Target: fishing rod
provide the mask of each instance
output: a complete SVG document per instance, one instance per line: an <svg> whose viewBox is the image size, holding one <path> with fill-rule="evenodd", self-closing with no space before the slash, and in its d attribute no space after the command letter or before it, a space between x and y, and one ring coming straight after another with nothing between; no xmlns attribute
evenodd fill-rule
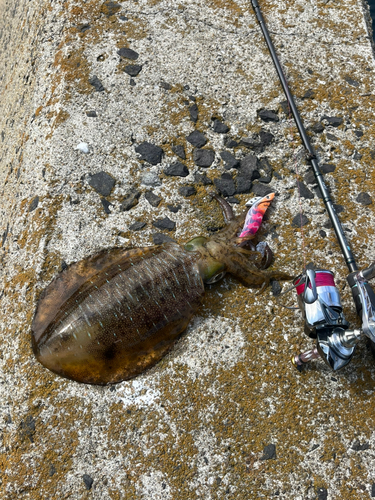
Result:
<svg viewBox="0 0 375 500"><path fill-rule="evenodd" d="M352 359L356 345L364 337L368 337L371 342L372 351L375 355L375 294L367 281L375 277L375 261L366 269L359 271L339 218L334 207L324 180L316 153L310 141L286 79L257 0L250 0L271 56L293 117L306 152L306 160L312 167L315 177L349 272L347 279L350 286L357 313L362 319L361 328L350 329L349 324L344 317L340 296L334 282L334 277L331 271L323 269L307 269L295 279L293 284L296 289L299 308L301 309L305 325L304 331L311 338L316 339L316 347L306 352L292 356L292 362L300 372L303 366L310 361L321 357L333 370L337 370L347 365Z"/></svg>

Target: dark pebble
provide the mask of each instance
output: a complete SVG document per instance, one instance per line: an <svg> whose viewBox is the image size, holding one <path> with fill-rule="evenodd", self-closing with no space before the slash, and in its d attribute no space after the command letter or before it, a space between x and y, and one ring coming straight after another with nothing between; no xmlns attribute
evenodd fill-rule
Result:
<svg viewBox="0 0 375 500"><path fill-rule="evenodd" d="M345 210L344 206L337 204L333 204L333 206L337 214L341 213Z"/></svg>
<svg viewBox="0 0 375 500"><path fill-rule="evenodd" d="M325 231L324 230L320 230L319 233L322 238L325 238L327 235Z"/></svg>
<svg viewBox="0 0 375 500"><path fill-rule="evenodd" d="M343 118L339 117L334 117L336 116L331 117L324 115L323 117L322 115L321 121L325 120L329 123L328 124L334 127L339 127L343 122Z"/></svg>
<svg viewBox="0 0 375 500"><path fill-rule="evenodd" d="M274 111L264 109L257 112L257 113L260 119L266 122L278 122L279 120L278 116L277 115Z"/></svg>
<svg viewBox="0 0 375 500"><path fill-rule="evenodd" d="M34 418L30 415L28 415L25 420L21 421L20 426L20 433L23 438L23 439L28 438L32 444L34 442L34 438L36 423Z"/></svg>
<svg viewBox="0 0 375 500"><path fill-rule="evenodd" d="M97 117L97 115L96 111L92 110L88 111L86 111L86 115L89 117Z"/></svg>
<svg viewBox="0 0 375 500"><path fill-rule="evenodd" d="M9 230L9 223L7 223L7 225L6 229L3 234L2 237L1 247L2 245L3 247L6 240Z"/></svg>
<svg viewBox="0 0 375 500"><path fill-rule="evenodd" d="M332 134L331 134L327 132L326 134L326 138L329 140L333 141L337 141L338 139L337 137Z"/></svg>
<svg viewBox="0 0 375 500"><path fill-rule="evenodd" d="M197 191L196 190L193 186L183 186L179 188L179 194L185 197L189 197L196 194Z"/></svg>
<svg viewBox="0 0 375 500"><path fill-rule="evenodd" d="M215 119L213 123L213 128L214 132L222 134L227 134L225 133L229 132L229 128L226 124L221 121L217 119Z"/></svg>
<svg viewBox="0 0 375 500"><path fill-rule="evenodd" d="M100 11L108 17L113 15L117 13L121 8L121 5L111 1L108 1L104 2L100 9Z"/></svg>
<svg viewBox="0 0 375 500"><path fill-rule="evenodd" d="M136 231L143 229L146 225L147 224L141 221L136 221L136 222L132 224L129 226L129 230Z"/></svg>
<svg viewBox="0 0 375 500"><path fill-rule="evenodd" d="M169 83L162 81L161 81L159 85L161 85L159 86L166 90L170 90L172 89L172 85L169 84Z"/></svg>
<svg viewBox="0 0 375 500"><path fill-rule="evenodd" d="M179 204L175 206L170 204L167 204L167 206L168 210L172 212L172 213L176 213L181 209L181 205Z"/></svg>
<svg viewBox="0 0 375 500"><path fill-rule="evenodd" d="M195 182L198 184L208 185L212 185L212 181L204 174L197 172L194 177L195 177Z"/></svg>
<svg viewBox="0 0 375 500"><path fill-rule="evenodd" d="M360 83L357 81L352 79L351 77L347 76L346 75L345 79L349 84L355 87L359 87Z"/></svg>
<svg viewBox="0 0 375 500"><path fill-rule="evenodd" d="M267 131L262 129L259 133L259 138L263 146L265 147L269 145L273 142L274 138L274 135L271 133Z"/></svg>
<svg viewBox="0 0 375 500"><path fill-rule="evenodd" d="M310 170L305 174L304 179L307 184L317 184L317 183L313 170Z"/></svg>
<svg viewBox="0 0 375 500"><path fill-rule="evenodd" d="M287 100L283 100L285 101L280 102L280 106L283 112L288 116L289 116L290 112L289 105Z"/></svg>
<svg viewBox="0 0 375 500"><path fill-rule="evenodd" d="M101 202L103 207L106 214L111 214L110 206L111 208L112 204L109 201L102 197L101 198Z"/></svg>
<svg viewBox="0 0 375 500"><path fill-rule="evenodd" d="M189 107L189 112L191 121L194 123L196 123L198 120L198 107L195 103Z"/></svg>
<svg viewBox="0 0 375 500"><path fill-rule="evenodd" d="M238 142L233 139L229 137L225 137L224 141L224 145L228 148L232 149L237 147L239 145Z"/></svg>
<svg viewBox="0 0 375 500"><path fill-rule="evenodd" d="M259 160L259 168L264 174L259 177L259 182L261 182L267 184L271 182L273 174L273 169L269 162L267 157L265 157Z"/></svg>
<svg viewBox="0 0 375 500"><path fill-rule="evenodd" d="M170 230L174 230L176 225L174 221L171 220L167 217L163 218L165 219L158 219L152 222L152 225L158 229L172 231Z"/></svg>
<svg viewBox="0 0 375 500"><path fill-rule="evenodd" d="M136 60L139 56L139 54L135 51L129 48L127 48L123 47L118 50L117 53L120 57L126 58L132 60Z"/></svg>
<svg viewBox="0 0 375 500"><path fill-rule="evenodd" d="M211 149L195 149L193 153L193 159L196 165L201 167L205 167L206 168L211 166L214 161L215 157L215 152Z"/></svg>
<svg viewBox="0 0 375 500"><path fill-rule="evenodd" d="M236 194L242 194L249 193L251 192L252 184L251 178L245 175L238 174L236 178Z"/></svg>
<svg viewBox="0 0 375 500"><path fill-rule="evenodd" d="M214 182L215 186L220 193L225 197L231 196L235 194L236 192L236 188L233 180L231 175L228 173L223 173L220 179L214 179Z"/></svg>
<svg viewBox="0 0 375 500"><path fill-rule="evenodd" d="M363 131L361 130L356 130L355 129L354 134L359 138L363 136Z"/></svg>
<svg viewBox="0 0 375 500"><path fill-rule="evenodd" d="M156 245L160 245L164 243L173 242L175 242L176 241L167 235L162 233L154 233L153 235L152 233L153 243Z"/></svg>
<svg viewBox="0 0 375 500"><path fill-rule="evenodd" d="M258 159L255 155L251 154L244 157L244 158L240 160L240 168L241 172L251 172L252 176L252 180L253 180L260 177L258 170Z"/></svg>
<svg viewBox="0 0 375 500"><path fill-rule="evenodd" d="M146 161L153 165L160 163L163 155L163 151L160 147L145 141L141 144L135 148L135 151L141 155L141 159Z"/></svg>
<svg viewBox="0 0 375 500"><path fill-rule="evenodd" d="M257 152L261 152L262 148L262 144L257 134L253 134L253 136L251 137L242 138L239 144L249 149L255 150Z"/></svg>
<svg viewBox="0 0 375 500"><path fill-rule="evenodd" d="M362 192L357 196L356 201L366 206L366 205L370 205L372 204L372 200L371 196L367 193L366 192Z"/></svg>
<svg viewBox="0 0 375 500"><path fill-rule="evenodd" d="M251 189L251 193L252 192L258 196L265 196L270 193L275 192L275 189L269 186L259 183L254 183Z"/></svg>
<svg viewBox="0 0 375 500"><path fill-rule="evenodd" d="M271 286L273 295L276 296L280 295L282 288L280 284L277 280L271 280Z"/></svg>
<svg viewBox="0 0 375 500"><path fill-rule="evenodd" d="M116 182L114 178L102 170L101 172L91 175L88 181L89 185L97 191L101 195L105 197L109 196Z"/></svg>
<svg viewBox="0 0 375 500"><path fill-rule="evenodd" d="M234 204L239 204L240 202L240 200L233 196L232 197L228 197L226 201L229 203Z"/></svg>
<svg viewBox="0 0 375 500"><path fill-rule="evenodd" d="M29 205L28 212L30 212L34 211L37 207L39 203L39 196L35 196L32 200Z"/></svg>
<svg viewBox="0 0 375 500"><path fill-rule="evenodd" d="M147 191L144 196L145 196L145 198L150 204L151 205L156 208L160 203L162 200L162 199L151 191Z"/></svg>
<svg viewBox="0 0 375 500"><path fill-rule="evenodd" d="M324 131L324 127L322 123L320 122L316 122L309 127L308 126L308 130L312 131L314 133L322 133Z"/></svg>
<svg viewBox="0 0 375 500"><path fill-rule="evenodd" d="M120 207L120 211L127 211L129 210L137 204L141 193L138 190L134 189L127 194L122 201Z"/></svg>
<svg viewBox="0 0 375 500"><path fill-rule="evenodd" d="M186 159L186 155L184 147L181 145L176 145L171 147L172 151L180 158L184 160Z"/></svg>
<svg viewBox="0 0 375 500"><path fill-rule="evenodd" d="M183 164L181 162L177 162L173 164L172 164L164 169L164 173L169 176L176 176L185 177L189 175L189 171L187 167Z"/></svg>
<svg viewBox="0 0 375 500"><path fill-rule="evenodd" d="M297 187L299 191L299 195L303 198L308 199L312 199L314 198L314 194L308 189L306 185L299 181L297 181Z"/></svg>
<svg viewBox="0 0 375 500"><path fill-rule="evenodd" d="M327 229L331 229L333 227L332 223L330 219L328 219L323 225L324 228Z"/></svg>
<svg viewBox="0 0 375 500"><path fill-rule="evenodd" d="M327 500L328 496L328 492L326 488L317 488L316 493L317 491L317 500Z"/></svg>
<svg viewBox="0 0 375 500"><path fill-rule="evenodd" d="M83 474L82 478L84 483L87 490L90 490L94 481L93 480L88 474Z"/></svg>
<svg viewBox="0 0 375 500"><path fill-rule="evenodd" d="M374 498L375 496L375 483L372 484L371 493L371 497Z"/></svg>
<svg viewBox="0 0 375 500"><path fill-rule="evenodd" d="M355 151L354 156L353 154L353 159L356 160L361 160L362 156L358 151Z"/></svg>
<svg viewBox="0 0 375 500"><path fill-rule="evenodd" d="M322 164L320 168L323 174L330 173L334 172L336 168L336 166L331 164Z"/></svg>
<svg viewBox="0 0 375 500"><path fill-rule="evenodd" d="M124 72L131 76L132 77L134 77L138 75L142 69L142 66L140 65L128 65L124 67Z"/></svg>
<svg viewBox="0 0 375 500"><path fill-rule="evenodd" d="M308 89L302 97L302 99L313 99L315 97L315 93L313 89Z"/></svg>
<svg viewBox="0 0 375 500"><path fill-rule="evenodd" d="M357 441L352 445L351 449L355 451L362 451L366 450L370 448L370 446L368 442L365 442L365 443L361 445L359 441Z"/></svg>
<svg viewBox="0 0 375 500"><path fill-rule="evenodd" d="M276 459L276 447L274 444L270 444L266 446L265 446L263 450L263 456L259 459L262 460Z"/></svg>
<svg viewBox="0 0 375 500"><path fill-rule="evenodd" d="M130 86L136 86L136 83L134 79L132 77L129 82Z"/></svg>
<svg viewBox="0 0 375 500"><path fill-rule="evenodd" d="M87 24L82 24L78 26L78 30L82 33L83 33L89 29L90 29L91 26L90 25L86 23Z"/></svg>
<svg viewBox="0 0 375 500"><path fill-rule="evenodd" d="M94 87L96 91L101 92L105 90L104 87L101 82L95 74L94 76L89 79L89 83Z"/></svg>
<svg viewBox="0 0 375 500"><path fill-rule="evenodd" d="M301 215L299 214L292 219L292 226L295 227L301 227L301 225L303 226L309 223L309 220L303 213L301 222Z"/></svg>
<svg viewBox="0 0 375 500"><path fill-rule="evenodd" d="M239 160L234 157L234 155L233 155L227 151L222 151L220 154L221 157L225 163L225 168L229 170L229 169L234 168L238 168L240 164Z"/></svg>
<svg viewBox="0 0 375 500"><path fill-rule="evenodd" d="M49 477L51 477L56 473L56 469L54 465L52 464L50 464L49 471Z"/></svg>
<svg viewBox="0 0 375 500"><path fill-rule="evenodd" d="M118 17L120 18L119 19L122 21L127 21L128 19L128 17L122 15Z"/></svg>
<svg viewBox="0 0 375 500"><path fill-rule="evenodd" d="M200 132L196 130L190 134L186 137L187 141L195 147L200 148L204 146L207 142L207 140L203 133Z"/></svg>

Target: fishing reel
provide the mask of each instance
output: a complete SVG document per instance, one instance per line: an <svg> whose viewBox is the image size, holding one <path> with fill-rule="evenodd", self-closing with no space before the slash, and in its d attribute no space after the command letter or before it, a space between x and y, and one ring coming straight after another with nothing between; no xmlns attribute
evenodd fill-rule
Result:
<svg viewBox="0 0 375 500"><path fill-rule="evenodd" d="M332 272L324 269L308 269L294 280L293 284L296 290L298 303L304 320L304 331L307 336L316 340L316 347L304 353L292 356L292 363L301 372L304 365L310 361L321 357L332 370L336 371L347 365L352 359L357 343L364 337L368 337L372 343L374 352L375 334L375 294L367 281L375 276L375 263L368 268L359 272L355 271L349 275L347 279L352 291L358 314L362 316L362 327L357 329L349 329L349 324L344 316L339 292L334 281L334 276Z"/></svg>

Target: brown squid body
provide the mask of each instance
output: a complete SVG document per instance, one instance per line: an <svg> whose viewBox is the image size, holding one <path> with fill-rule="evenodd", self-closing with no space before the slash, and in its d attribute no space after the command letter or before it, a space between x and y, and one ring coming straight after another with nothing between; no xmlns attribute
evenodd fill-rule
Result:
<svg viewBox="0 0 375 500"><path fill-rule="evenodd" d="M79 382L102 385L119 382L133 377L151 367L165 355L183 331L200 304L204 293L204 283L215 283L228 271L248 286L263 287L273 278L292 279L286 273L262 271L270 264L269 253L265 257L245 246L239 248L237 235L242 226L246 213L236 218L225 201L215 196L223 207L228 226L210 238L198 237L186 244L184 248L174 243L157 246L126 250L119 248L107 250L73 264L57 276L53 282L44 290L39 300L32 326L33 349L37 358L45 367L62 376Z"/></svg>

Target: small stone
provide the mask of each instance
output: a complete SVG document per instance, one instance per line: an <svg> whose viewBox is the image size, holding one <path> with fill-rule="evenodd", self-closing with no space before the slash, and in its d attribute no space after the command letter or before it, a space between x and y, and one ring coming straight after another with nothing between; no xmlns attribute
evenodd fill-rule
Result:
<svg viewBox="0 0 375 500"><path fill-rule="evenodd" d="M310 170L305 174L304 179L307 184L317 184L317 182L313 170Z"/></svg>
<svg viewBox="0 0 375 500"><path fill-rule="evenodd" d="M371 497L374 498L375 496L375 483L372 484L371 493Z"/></svg>
<svg viewBox="0 0 375 500"><path fill-rule="evenodd" d="M266 122L278 122L279 120L278 116L277 115L274 111L264 109L257 112L257 113L260 119Z"/></svg>
<svg viewBox="0 0 375 500"><path fill-rule="evenodd" d="M157 173L155 172L147 172L141 177L141 182L143 185L157 187L155 186L160 186L162 183Z"/></svg>
<svg viewBox="0 0 375 500"><path fill-rule="evenodd" d="M152 233L153 243L156 245L160 245L165 243L174 242L176 241L167 235L162 233L154 233L153 235Z"/></svg>
<svg viewBox="0 0 375 500"><path fill-rule="evenodd" d="M274 135L271 133L267 131L262 129L259 133L259 137L262 144L265 147L269 145L273 142L274 138Z"/></svg>
<svg viewBox="0 0 375 500"><path fill-rule="evenodd" d="M94 87L96 91L101 92L105 90L104 87L101 82L96 75L94 75L89 79L89 83Z"/></svg>
<svg viewBox="0 0 375 500"><path fill-rule="evenodd" d="M127 21L128 19L128 17L121 15L120 14L119 19L122 21Z"/></svg>
<svg viewBox="0 0 375 500"><path fill-rule="evenodd" d="M92 478L87 474L83 474L82 478L84 483L87 490L90 490L92 487L93 482L94 482Z"/></svg>
<svg viewBox="0 0 375 500"><path fill-rule="evenodd" d="M25 420L21 421L20 426L20 433L23 439L28 438L32 444L34 441L34 436L35 432L36 424L34 417L30 415L28 415Z"/></svg>
<svg viewBox="0 0 375 500"><path fill-rule="evenodd" d="M337 204L333 204L333 206L337 214L341 213L345 210L344 206Z"/></svg>
<svg viewBox="0 0 375 500"><path fill-rule="evenodd" d="M200 132L196 130L189 134L186 138L188 142L194 146L194 147L199 148L203 147L207 142L207 140L203 133Z"/></svg>
<svg viewBox="0 0 375 500"><path fill-rule="evenodd" d="M213 128L214 132L222 134L227 134L225 133L229 132L229 127L221 121L217 119L215 119L213 123Z"/></svg>
<svg viewBox="0 0 375 500"><path fill-rule="evenodd" d="M288 101L287 100L283 100L285 101L280 102L280 106L283 112L288 116L291 114L289 107Z"/></svg>
<svg viewBox="0 0 375 500"><path fill-rule="evenodd" d="M177 162L173 164L172 164L164 169L164 173L169 176L176 176L185 177L189 175L189 171L187 167L183 164L181 162Z"/></svg>
<svg viewBox="0 0 375 500"><path fill-rule="evenodd" d="M352 79L351 77L347 76L346 75L345 79L349 84L355 87L359 87L360 83L357 81Z"/></svg>
<svg viewBox="0 0 375 500"><path fill-rule="evenodd" d="M361 160L362 156L358 151L355 151L353 155L353 159L358 161Z"/></svg>
<svg viewBox="0 0 375 500"><path fill-rule="evenodd" d="M174 230L176 225L174 221L171 220L167 217L163 218L165 219L158 219L153 222L152 223L153 226L159 229L163 230L167 230L169 231Z"/></svg>
<svg viewBox="0 0 375 500"><path fill-rule="evenodd" d="M89 153L89 147L87 143L81 142L76 146L75 150L81 151L82 153L87 154Z"/></svg>
<svg viewBox="0 0 375 500"><path fill-rule="evenodd" d="M132 77L134 77L138 75L142 69L142 66L140 65L128 65L124 67L124 72L131 76Z"/></svg>
<svg viewBox="0 0 375 500"><path fill-rule="evenodd" d="M182 208L180 204L176 205L176 206L169 204L167 204L167 206L168 210L172 212L172 213L176 213Z"/></svg>
<svg viewBox="0 0 375 500"><path fill-rule="evenodd" d="M184 147L181 145L176 145L171 147L172 151L180 158L184 160L186 159L186 155Z"/></svg>
<svg viewBox="0 0 375 500"><path fill-rule="evenodd" d="M240 200L237 198L233 196L232 197L228 197L226 201L229 203L234 204L240 204Z"/></svg>
<svg viewBox="0 0 375 500"><path fill-rule="evenodd" d="M338 139L337 137L332 134L331 134L327 132L326 134L326 138L329 140L333 141L337 141Z"/></svg>
<svg viewBox="0 0 375 500"><path fill-rule="evenodd" d="M226 173L223 173L220 179L214 179L214 183L219 192L225 197L231 196L235 194L236 192L236 188L233 180L230 174Z"/></svg>
<svg viewBox="0 0 375 500"><path fill-rule="evenodd" d="M233 139L229 137L225 137L224 141L224 145L228 148L231 149L235 148L239 145L238 142Z"/></svg>
<svg viewBox="0 0 375 500"><path fill-rule="evenodd" d="M214 161L215 157L215 152L211 149L195 149L193 154L193 158L196 165L201 167L205 167L206 168L211 166Z"/></svg>
<svg viewBox="0 0 375 500"><path fill-rule="evenodd" d="M189 112L191 121L195 123L198 121L198 107L195 103L189 107Z"/></svg>
<svg viewBox="0 0 375 500"><path fill-rule="evenodd" d="M368 442L365 442L365 443L361 445L359 441L355 441L352 446L351 449L355 451L362 451L366 450L370 448L370 446Z"/></svg>
<svg viewBox="0 0 375 500"><path fill-rule="evenodd" d="M315 133L322 133L324 131L324 127L322 123L320 122L316 122L309 127L308 126L308 130L310 130Z"/></svg>
<svg viewBox="0 0 375 500"><path fill-rule="evenodd" d="M221 157L225 163L225 168L229 170L229 169L234 168L238 168L240 164L239 160L236 159L232 154L227 151L222 151L220 154Z"/></svg>
<svg viewBox="0 0 375 500"><path fill-rule="evenodd" d="M320 230L319 233L322 238L324 238L328 235L327 234L324 230Z"/></svg>
<svg viewBox="0 0 375 500"><path fill-rule="evenodd" d="M141 155L141 159L146 161L153 165L160 163L163 155L163 151L160 147L145 141L141 144L135 148L135 151Z"/></svg>
<svg viewBox="0 0 375 500"><path fill-rule="evenodd" d="M308 89L303 96L302 99L313 99L315 97L315 93L313 89Z"/></svg>
<svg viewBox="0 0 375 500"><path fill-rule="evenodd" d="M195 177L195 182L198 184L208 185L212 185L212 181L204 174L197 172L194 177Z"/></svg>
<svg viewBox="0 0 375 500"><path fill-rule="evenodd" d="M139 54L135 51L129 48L127 48L123 47L118 50L117 53L121 57L126 58L132 60L136 60L139 56Z"/></svg>
<svg viewBox="0 0 375 500"><path fill-rule="evenodd" d="M362 130L355 130L354 133L358 138L362 137L364 133L363 132Z"/></svg>
<svg viewBox="0 0 375 500"><path fill-rule="evenodd" d="M282 288L279 282L278 281L273 279L272 281L271 279L271 285L273 296L277 296L281 294Z"/></svg>
<svg viewBox="0 0 375 500"><path fill-rule="evenodd" d="M92 175L91 175L88 181L89 185L97 191L101 196L105 197L109 196L116 182L114 178L110 175L103 171Z"/></svg>
<svg viewBox="0 0 375 500"><path fill-rule="evenodd" d="M263 171L265 173L259 178L259 182L261 182L267 184L271 182L273 175L273 169L269 162L267 157L265 157L259 160L259 170Z"/></svg>
<svg viewBox="0 0 375 500"><path fill-rule="evenodd" d="M240 145L247 147L245 148L256 150L256 152L261 152L262 146L262 144L257 135L258 134L253 134L253 136L251 137L242 138L240 142Z"/></svg>
<svg viewBox="0 0 375 500"><path fill-rule="evenodd" d="M252 192L258 196L265 196L268 194L275 192L275 189L269 186L259 183L254 183L251 189L251 193Z"/></svg>
<svg viewBox="0 0 375 500"><path fill-rule="evenodd" d="M35 196L31 201L29 205L28 211L29 213L35 210L37 207L39 203L39 196ZM5 242L5 239L4 240Z"/></svg>
<svg viewBox="0 0 375 500"><path fill-rule="evenodd" d="M357 196L356 201L366 206L372 204L372 200L371 196L367 193L366 192L362 192Z"/></svg>
<svg viewBox="0 0 375 500"><path fill-rule="evenodd" d="M336 166L331 164L322 164L320 168L323 174L330 173L334 172L336 168Z"/></svg>
<svg viewBox="0 0 375 500"><path fill-rule="evenodd" d="M259 459L262 460L276 459L276 447L274 444L270 444L266 446L265 446L263 450L263 456Z"/></svg>
<svg viewBox="0 0 375 500"><path fill-rule="evenodd" d="M324 115L323 117L322 115L321 121L325 120L329 123L328 124L334 127L339 127L343 122L343 118L339 117L330 117L326 115Z"/></svg>
<svg viewBox="0 0 375 500"><path fill-rule="evenodd" d="M196 194L197 191L196 190L193 186L183 186L179 188L179 194L186 197L189 197Z"/></svg>
<svg viewBox="0 0 375 500"><path fill-rule="evenodd" d="M292 226L295 227L300 227L305 225L309 223L309 220L303 213L302 216L299 214L292 219Z"/></svg>
<svg viewBox="0 0 375 500"><path fill-rule="evenodd" d="M106 214L111 214L110 206L111 208L112 204L109 201L102 197L101 200L102 205Z"/></svg>
<svg viewBox="0 0 375 500"><path fill-rule="evenodd" d="M241 172L247 171L252 173L252 180L253 180L260 177L258 170L257 171L258 165L258 159L255 155L251 154L244 157L244 158L240 160L240 168Z"/></svg>
<svg viewBox="0 0 375 500"><path fill-rule="evenodd" d="M250 193L251 191L252 186L252 182L250 178L246 176L239 174L236 178L236 194L239 194Z"/></svg>
<svg viewBox="0 0 375 500"><path fill-rule="evenodd" d="M138 200L141 194L137 189L134 189L128 193L123 199L120 206L120 211L128 211L138 203Z"/></svg>
<svg viewBox="0 0 375 500"><path fill-rule="evenodd" d="M129 230L136 231L143 229L146 225L146 223L141 221L136 221L136 222L132 224L129 226Z"/></svg>
<svg viewBox="0 0 375 500"><path fill-rule="evenodd" d="M89 117L97 117L97 114L95 110L88 110L90 111L86 111L86 115Z"/></svg>
<svg viewBox="0 0 375 500"><path fill-rule="evenodd" d="M330 219L328 219L323 225L324 228L327 229L331 229L333 227L332 223Z"/></svg>
<svg viewBox="0 0 375 500"><path fill-rule="evenodd" d="M82 33L83 33L89 29L91 28L90 24L84 23L86 24L82 24L78 26L78 30Z"/></svg>
<svg viewBox="0 0 375 500"><path fill-rule="evenodd" d="M52 464L50 464L49 471L49 477L51 477L56 473L56 469L54 465Z"/></svg>
<svg viewBox="0 0 375 500"><path fill-rule="evenodd" d="M316 493L317 491L317 500L327 500L328 496L328 492L326 488L324 488L320 487L322 488L317 488Z"/></svg>
<svg viewBox="0 0 375 500"><path fill-rule="evenodd" d="M161 81L159 85L160 85L160 87L166 90L170 90L172 89L172 85L169 84L169 83L162 81Z"/></svg>
<svg viewBox="0 0 375 500"><path fill-rule="evenodd" d="M162 199L151 191L147 191L145 194L145 198L150 204L151 205L156 208L160 203L162 200Z"/></svg>
<svg viewBox="0 0 375 500"><path fill-rule="evenodd" d="M299 195L303 198L308 199L312 199L314 198L314 194L301 182L299 181L297 181L297 187L299 191Z"/></svg>

